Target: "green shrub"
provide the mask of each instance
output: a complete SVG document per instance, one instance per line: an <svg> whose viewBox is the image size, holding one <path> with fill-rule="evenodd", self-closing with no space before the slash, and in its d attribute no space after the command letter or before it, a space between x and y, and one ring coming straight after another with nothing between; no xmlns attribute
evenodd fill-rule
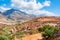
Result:
<svg viewBox="0 0 60 40"><path fill-rule="evenodd" d="M0 35L0 40L9 40L9 38L3 35Z"/></svg>
<svg viewBox="0 0 60 40"><path fill-rule="evenodd" d="M46 25L37 29L39 30L37 31L42 32L42 36L47 40L50 38L53 38L54 36L55 31L58 31L60 29L57 27L52 26L48 25Z"/></svg>

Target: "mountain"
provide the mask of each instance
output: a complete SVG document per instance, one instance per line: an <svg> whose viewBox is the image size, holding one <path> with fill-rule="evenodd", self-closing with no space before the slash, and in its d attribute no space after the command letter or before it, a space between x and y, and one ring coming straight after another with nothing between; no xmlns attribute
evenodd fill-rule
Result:
<svg viewBox="0 0 60 40"><path fill-rule="evenodd" d="M5 10L7 11L3 12L3 16L4 14L6 16L11 14L15 11L17 10L11 9L9 10Z"/></svg>
<svg viewBox="0 0 60 40"><path fill-rule="evenodd" d="M15 9L11 9L6 11L2 14L5 16L9 19L16 21L21 21L19 22L23 21L26 21L31 19L35 17L35 15L30 15L19 10Z"/></svg>

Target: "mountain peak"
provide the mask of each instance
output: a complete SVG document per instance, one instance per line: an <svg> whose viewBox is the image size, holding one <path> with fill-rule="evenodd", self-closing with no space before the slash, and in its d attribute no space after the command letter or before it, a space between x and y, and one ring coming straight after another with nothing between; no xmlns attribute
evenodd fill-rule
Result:
<svg viewBox="0 0 60 40"><path fill-rule="evenodd" d="M16 9L11 9L9 10L5 10L7 11L3 12L3 16L4 15L6 16L11 14L15 11L19 11Z"/></svg>

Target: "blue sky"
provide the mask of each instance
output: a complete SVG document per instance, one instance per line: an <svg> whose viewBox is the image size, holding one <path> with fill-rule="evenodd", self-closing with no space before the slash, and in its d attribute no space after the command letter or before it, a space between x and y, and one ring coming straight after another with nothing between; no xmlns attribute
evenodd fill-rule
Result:
<svg viewBox="0 0 60 40"><path fill-rule="evenodd" d="M20 6L22 6L22 4L19 4L18 1L20 2L20 0L18 0L18 1L16 0L15 1L17 1L17 2L13 2L14 0L12 1L11 0L0 0L0 7L5 7L5 8L18 8L25 12L26 11L26 13L29 13L29 12L32 13L32 11L33 11L33 15L35 13L36 14L35 10L37 10L37 13L40 13L41 14L41 13L45 15L47 13L48 15L50 14L48 14L49 11L50 13L53 13L54 15L56 15L56 16L60 16L60 0L36 0L37 3L35 4L40 3L42 6L45 1L49 1L50 2L50 4L48 3L48 5L46 5L43 7L41 6L42 8L39 8L40 6L39 7L33 8L34 10L31 10L31 12L30 12L30 8L29 11L27 11L27 7L26 6L22 8ZM10 5L15 4L13 6ZM42 12L38 12L38 11L42 11ZM47 12L44 14L45 11ZM31 4L34 4L35 2ZM19 7L17 5L20 5ZM27 1L26 3L28 3ZM22 3L24 3L22 2ZM36 8L38 8L36 9ZM41 9L39 10L39 9ZM25 1L24 1L25 2ZM24 4L23 5L24 5ZM34 5L35 6L35 5ZM26 7L26 8L25 8ZM1 9L1 8L0 8ZM47 11L48 11L48 12Z"/></svg>
<svg viewBox="0 0 60 40"><path fill-rule="evenodd" d="M43 8L49 11L56 13L54 14L60 16L60 0L50 0L51 1L51 5L52 6L48 7ZM37 1L43 2L45 0L40 1L40 0Z"/></svg>

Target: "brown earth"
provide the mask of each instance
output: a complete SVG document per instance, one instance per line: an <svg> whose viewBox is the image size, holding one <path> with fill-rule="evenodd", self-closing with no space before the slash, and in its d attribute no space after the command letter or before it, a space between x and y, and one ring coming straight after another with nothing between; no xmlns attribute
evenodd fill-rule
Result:
<svg viewBox="0 0 60 40"><path fill-rule="evenodd" d="M42 33L36 33L38 34L28 35L27 36L22 38L22 40L42 40L43 38L41 34Z"/></svg>

